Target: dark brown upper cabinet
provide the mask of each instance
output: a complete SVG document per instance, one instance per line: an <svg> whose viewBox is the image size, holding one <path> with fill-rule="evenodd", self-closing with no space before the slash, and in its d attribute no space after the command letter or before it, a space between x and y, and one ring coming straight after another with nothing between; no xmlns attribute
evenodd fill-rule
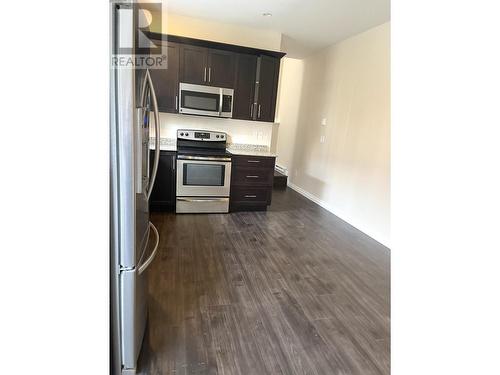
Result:
<svg viewBox="0 0 500 375"><path fill-rule="evenodd" d="M280 60L285 53L178 36L149 32L148 36L152 39L162 41L168 45L168 69L164 71L160 70L152 72L153 81L155 85L160 111L165 112L177 112L179 82L229 88L234 88L233 113L233 118L238 119L274 122L275 116Z"/></svg>
<svg viewBox="0 0 500 375"><path fill-rule="evenodd" d="M247 120L253 120L253 112L256 78L257 56L244 54L238 54L236 58L236 75L234 89L233 114L233 118Z"/></svg>
<svg viewBox="0 0 500 375"><path fill-rule="evenodd" d="M163 112L178 113L178 107L179 76L180 58L180 47L178 44L169 42L163 42L167 44L167 69L154 69L150 70L151 77L153 82L158 103L159 111Z"/></svg>
<svg viewBox="0 0 500 375"><path fill-rule="evenodd" d="M255 93L255 99L252 111L253 119L259 121L274 122L276 106L278 82L280 62L280 59L268 56L259 56L257 63Z"/></svg>
<svg viewBox="0 0 500 375"><path fill-rule="evenodd" d="M208 69L207 65L208 59L207 48L188 45L181 45L180 50L180 81L186 83L206 85L208 82Z"/></svg>
<svg viewBox="0 0 500 375"><path fill-rule="evenodd" d="M233 52L213 49L208 49L208 84L212 86L228 88L233 88L234 84L235 64L235 55Z"/></svg>
<svg viewBox="0 0 500 375"><path fill-rule="evenodd" d="M219 87L232 88L234 84L235 62L235 54L229 51L220 50L195 46L183 45L181 48L180 71L180 81L188 83L215 86Z"/></svg>

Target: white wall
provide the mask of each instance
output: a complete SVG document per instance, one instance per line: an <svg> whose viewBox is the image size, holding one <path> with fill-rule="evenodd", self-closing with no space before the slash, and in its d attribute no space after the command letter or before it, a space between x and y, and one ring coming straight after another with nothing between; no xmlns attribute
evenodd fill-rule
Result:
<svg viewBox="0 0 500 375"><path fill-rule="evenodd" d="M284 167L288 168L292 163L294 151L295 139L299 118L299 113L301 101L301 96L303 80L304 61L300 59L296 59L284 57L281 62L280 70L278 100L277 103L277 122L280 123L275 125L272 143L272 150L277 153L277 164Z"/></svg>
<svg viewBox="0 0 500 375"><path fill-rule="evenodd" d="M280 121L277 144L278 164L284 164L289 170L289 180L291 185L327 208L343 219L382 243L389 246L390 232L390 24L386 23L343 41L303 60L302 64L298 62L285 62L279 109ZM290 91L297 92L299 83L285 82L287 73L297 75L303 70L299 105L296 97L290 97L285 87L290 86ZM323 118L328 122L326 126L320 125ZM293 112L295 108L299 108L298 113ZM324 135L324 143L319 142Z"/></svg>
<svg viewBox="0 0 500 375"><path fill-rule="evenodd" d="M170 34L245 46L264 49L279 51L281 46L281 33L274 31L249 28L233 24L228 24L178 15L166 11L163 15L165 20L161 32ZM160 116L162 137L175 138L177 128L193 128L223 131L229 134L229 142L271 146L273 129L277 125L270 123L238 120L211 118L197 116L170 114L165 113Z"/></svg>
<svg viewBox="0 0 500 375"><path fill-rule="evenodd" d="M166 22L163 23L163 28L162 32L177 35L220 42L239 45L256 48L280 51L281 45L281 33L276 31L251 28L239 25L226 23L216 22L208 20L189 17L168 12L166 12Z"/></svg>

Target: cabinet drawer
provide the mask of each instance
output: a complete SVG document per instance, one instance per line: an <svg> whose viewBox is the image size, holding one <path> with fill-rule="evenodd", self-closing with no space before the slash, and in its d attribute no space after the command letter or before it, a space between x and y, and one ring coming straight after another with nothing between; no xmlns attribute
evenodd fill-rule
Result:
<svg viewBox="0 0 500 375"><path fill-rule="evenodd" d="M256 185L267 186L271 186L273 182L273 169L269 168L257 168L235 167L232 172L232 184L237 185L243 185L247 186Z"/></svg>
<svg viewBox="0 0 500 375"><path fill-rule="evenodd" d="M233 155L232 162L234 165L251 167L258 168L262 167L274 169L275 157L267 157L249 156Z"/></svg>
<svg viewBox="0 0 500 375"><path fill-rule="evenodd" d="M231 202L238 203L244 203L260 205L265 205L270 203L271 191L271 187L231 187Z"/></svg>

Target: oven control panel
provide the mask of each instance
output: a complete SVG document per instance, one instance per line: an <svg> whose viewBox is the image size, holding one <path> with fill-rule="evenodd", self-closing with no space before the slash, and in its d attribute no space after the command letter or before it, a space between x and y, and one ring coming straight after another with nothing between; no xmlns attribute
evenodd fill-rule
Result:
<svg viewBox="0 0 500 375"><path fill-rule="evenodd" d="M184 129L178 129L177 132L177 139L180 140L201 141L214 142L227 141L227 134L223 132L208 131L204 130Z"/></svg>

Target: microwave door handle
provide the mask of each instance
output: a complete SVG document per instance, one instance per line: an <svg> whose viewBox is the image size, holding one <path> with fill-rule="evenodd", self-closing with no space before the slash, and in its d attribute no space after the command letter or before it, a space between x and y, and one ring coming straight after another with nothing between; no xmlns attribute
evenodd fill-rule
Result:
<svg viewBox="0 0 500 375"><path fill-rule="evenodd" d="M221 117L222 113L223 97L223 91L221 87L219 90L219 117Z"/></svg>
<svg viewBox="0 0 500 375"><path fill-rule="evenodd" d="M149 70L146 70L146 78L148 81L150 92L151 99L153 103L154 114L155 126L155 155L154 159L153 168L148 186L148 190L146 196L148 201L152 192L156 177L159 162L160 152L160 125L158 105L155 91L153 83L150 75Z"/></svg>

